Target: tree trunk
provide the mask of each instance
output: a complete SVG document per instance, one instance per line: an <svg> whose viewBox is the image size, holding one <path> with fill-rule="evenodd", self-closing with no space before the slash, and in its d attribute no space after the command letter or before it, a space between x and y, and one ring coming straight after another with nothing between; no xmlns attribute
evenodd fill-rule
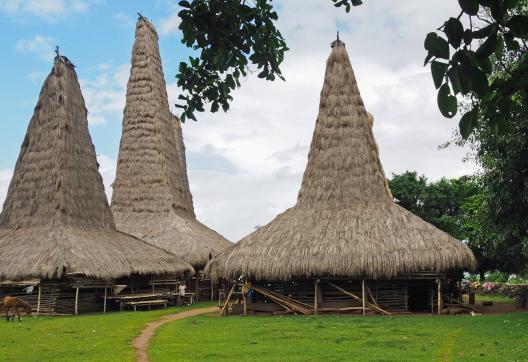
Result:
<svg viewBox="0 0 528 362"><path fill-rule="evenodd" d="M479 273L480 277L480 282L484 282L485 280L485 271L481 270L480 271Z"/></svg>

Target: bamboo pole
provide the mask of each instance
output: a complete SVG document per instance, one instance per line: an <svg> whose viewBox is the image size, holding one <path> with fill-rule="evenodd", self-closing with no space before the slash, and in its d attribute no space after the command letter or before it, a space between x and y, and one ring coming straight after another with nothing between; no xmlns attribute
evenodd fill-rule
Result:
<svg viewBox="0 0 528 362"><path fill-rule="evenodd" d="M106 313L107 303L107 287L105 284L104 293L104 300L103 309L103 313Z"/></svg>
<svg viewBox="0 0 528 362"><path fill-rule="evenodd" d="M361 283L362 287L362 314L365 315L366 313L366 298L365 283L364 278Z"/></svg>
<svg viewBox="0 0 528 362"><path fill-rule="evenodd" d="M366 289L368 294L372 300L374 305L376 305L376 307L379 307L379 303L378 305L377 301L374 296L369 286L368 285L367 283L366 285Z"/></svg>
<svg viewBox="0 0 528 362"><path fill-rule="evenodd" d="M77 315L78 315L78 308L79 292L79 287L76 288L75 301L75 309L74 314Z"/></svg>
<svg viewBox="0 0 528 362"><path fill-rule="evenodd" d="M442 284L442 280L440 279L438 279L437 284L438 288L437 293L438 291L438 309L437 313L440 314L441 314L443 307L443 297Z"/></svg>
<svg viewBox="0 0 528 362"><path fill-rule="evenodd" d="M198 290L199 286L198 276L196 273L195 280L195 302L198 302L199 300L199 294Z"/></svg>
<svg viewBox="0 0 528 362"><path fill-rule="evenodd" d="M41 299L41 286L39 283L38 290L38 294L37 307L36 316L38 316L40 311Z"/></svg>
<svg viewBox="0 0 528 362"><path fill-rule="evenodd" d="M226 299L225 303L222 309L221 308L220 316L222 316L228 305L228 303L231 297L236 286L236 281L228 294L227 298Z"/></svg>

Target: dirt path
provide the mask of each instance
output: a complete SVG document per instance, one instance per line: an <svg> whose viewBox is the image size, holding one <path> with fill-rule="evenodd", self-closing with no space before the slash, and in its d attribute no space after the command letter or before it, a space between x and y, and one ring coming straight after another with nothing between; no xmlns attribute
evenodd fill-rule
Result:
<svg viewBox="0 0 528 362"><path fill-rule="evenodd" d="M148 356L148 346L151 338L159 327L167 323L177 320L202 314L206 314L213 313L218 311L218 307L209 307L207 308L199 308L175 314L167 315L158 320L146 324L143 328L138 336L133 340L132 345L134 347L135 355L135 362L149 362L150 360Z"/></svg>

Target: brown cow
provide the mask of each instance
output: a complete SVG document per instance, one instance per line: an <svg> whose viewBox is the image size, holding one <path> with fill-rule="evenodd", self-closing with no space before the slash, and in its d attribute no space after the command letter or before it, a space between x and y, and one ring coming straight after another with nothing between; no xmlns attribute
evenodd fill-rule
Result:
<svg viewBox="0 0 528 362"><path fill-rule="evenodd" d="M26 315L30 316L32 311L30 304L17 297L6 296L1 303L4 307L6 311L6 321L10 322L9 321L10 317L9 316L9 311L13 308L13 314L10 320L14 321L15 314L20 322L20 308L26 311Z"/></svg>

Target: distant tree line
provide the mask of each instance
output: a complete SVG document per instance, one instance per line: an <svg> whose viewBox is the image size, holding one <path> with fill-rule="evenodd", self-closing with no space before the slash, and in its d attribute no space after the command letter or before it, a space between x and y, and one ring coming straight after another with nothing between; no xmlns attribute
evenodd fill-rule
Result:
<svg viewBox="0 0 528 362"><path fill-rule="evenodd" d="M523 235L523 225L515 224L515 209L505 210L500 211L495 208L495 195L490 189L498 186L493 183L490 184L487 175L471 176L465 176L454 179L443 179L430 183L424 176L420 176L415 172L408 171L401 174L394 174L389 181L389 185L395 200L398 204L456 238L467 242L477 258L479 263L478 272L483 280L485 272L496 271L526 275L528 272L527 267L528 255L526 245L526 239ZM509 214L512 219L505 223L501 223L497 217L497 213L504 214ZM500 185L501 180L496 178L495 183Z"/></svg>

